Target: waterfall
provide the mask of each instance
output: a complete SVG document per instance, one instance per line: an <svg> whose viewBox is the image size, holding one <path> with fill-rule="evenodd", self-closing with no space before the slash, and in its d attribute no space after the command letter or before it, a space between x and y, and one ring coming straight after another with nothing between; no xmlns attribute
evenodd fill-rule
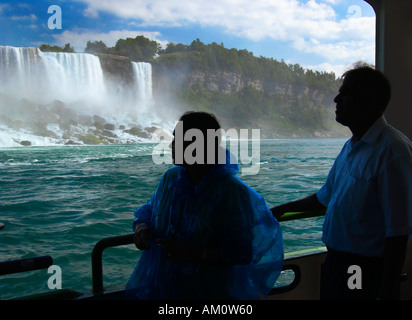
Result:
<svg viewBox="0 0 412 320"><path fill-rule="evenodd" d="M81 134L96 135L107 134L114 142L116 138L134 141L135 137L130 135L150 136L150 133L145 134L136 129L127 131L128 128L138 127L143 129L147 127L153 127L153 123L159 123L154 107L154 101L152 91L152 69L150 63L138 62L131 62L130 66L133 76L132 83L119 81L114 78L105 76L98 56L86 53L43 52L36 48L22 47L0 46L0 135L10 131L3 126L5 125L12 129L29 130L35 134L46 135L51 131L55 132L52 136L61 139L70 136L70 140L78 140ZM101 126L107 122L107 128L123 128L124 132L103 133ZM96 127L96 119L103 123ZM104 141L109 141L108 136L103 136ZM48 122L46 127L43 122Z"/></svg>
<svg viewBox="0 0 412 320"><path fill-rule="evenodd" d="M106 92L102 69L98 57L90 54L82 53L63 53L39 52L43 62L46 67L48 89L54 98L67 102L74 100L80 100L95 104L105 102L104 97Z"/></svg>
<svg viewBox="0 0 412 320"><path fill-rule="evenodd" d="M36 48L22 47L0 46L0 92L26 99L34 102L45 103L55 100L60 100L68 103L78 100L88 101L87 103L97 103L101 102L106 90L99 58L96 56L84 53L65 53L43 52Z"/></svg>
<svg viewBox="0 0 412 320"><path fill-rule="evenodd" d="M0 92L10 94L35 101L47 102L51 100L60 100L66 103L70 103L74 101L82 101L88 105L94 105L98 104L102 107L110 109L109 103L116 105L116 100L123 102L133 95L133 100L127 103L138 105L141 112L145 112L152 101L152 71L150 63L136 62L131 63L135 82L132 87L136 91L131 95L120 89L117 93L108 92L105 85L112 85L105 80L99 57L85 53L43 52L36 48L22 47L0 46ZM118 114L119 110L113 112Z"/></svg>
<svg viewBox="0 0 412 320"><path fill-rule="evenodd" d="M4 92L10 94L19 96L25 98L38 94L39 92L41 80L39 81L44 75L45 69L37 48L26 48L6 46L0 46L0 92Z"/></svg>
<svg viewBox="0 0 412 320"><path fill-rule="evenodd" d="M136 89L138 100L141 104L142 108L140 109L144 112L148 112L153 99L152 92L152 69L150 63L140 62L132 62L133 70L135 81Z"/></svg>

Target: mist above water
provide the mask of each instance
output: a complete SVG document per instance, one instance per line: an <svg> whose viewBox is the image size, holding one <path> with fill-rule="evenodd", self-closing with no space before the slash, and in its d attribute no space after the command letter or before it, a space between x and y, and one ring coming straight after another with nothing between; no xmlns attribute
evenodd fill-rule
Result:
<svg viewBox="0 0 412 320"><path fill-rule="evenodd" d="M0 46L0 146L19 146L24 140L26 145L71 144L128 143L150 141L157 138L154 134L156 129L168 126L156 112L152 91L152 70L150 63L138 62L131 62L133 78L129 83L108 77L103 72L99 57L85 53L65 53L43 52L36 48L22 47Z"/></svg>

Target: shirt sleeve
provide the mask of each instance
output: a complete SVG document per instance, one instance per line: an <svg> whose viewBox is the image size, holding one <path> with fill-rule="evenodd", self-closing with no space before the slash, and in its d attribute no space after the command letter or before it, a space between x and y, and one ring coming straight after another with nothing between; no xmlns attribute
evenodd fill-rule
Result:
<svg viewBox="0 0 412 320"><path fill-rule="evenodd" d="M327 207L330 201L333 189L335 179L336 165L336 160L330 171L329 172L327 179L325 183L316 193L318 200L323 206Z"/></svg>
<svg viewBox="0 0 412 320"><path fill-rule="evenodd" d="M381 208L384 213L386 237L406 235L412 233L412 163L411 158L404 156L395 159L389 163L382 169L378 175L378 181L377 185L378 189L378 196Z"/></svg>

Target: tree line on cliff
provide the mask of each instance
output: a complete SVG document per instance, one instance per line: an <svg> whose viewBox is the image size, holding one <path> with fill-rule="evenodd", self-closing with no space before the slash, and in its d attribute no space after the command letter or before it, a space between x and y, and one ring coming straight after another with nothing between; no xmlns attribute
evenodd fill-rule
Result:
<svg viewBox="0 0 412 320"><path fill-rule="evenodd" d="M113 47L107 47L103 41L88 41L84 52L95 54L107 54L127 57L133 61L143 61L152 63L156 71L154 77L162 80L163 88L168 90L169 101L174 101L174 108L210 111L218 115L226 126L244 128L250 127L262 129L263 137L302 136L333 136L346 134L334 121L333 99L342 81L333 73L306 70L298 64L287 64L284 60L278 61L272 58L256 57L251 51L225 48L223 44L211 43L206 45L197 38L190 45L170 43L164 48L158 43L141 36L135 38L119 39ZM194 83L187 80L176 81L178 74L181 80L196 71L211 74L226 73L238 75L248 83L259 82L261 86L245 85L238 90L226 92L208 89L201 83ZM43 51L59 51L57 46L43 45L39 48ZM64 52L74 52L69 43L60 49ZM270 86L283 89L275 90L264 90ZM168 87L164 88L165 82L169 83Z"/></svg>

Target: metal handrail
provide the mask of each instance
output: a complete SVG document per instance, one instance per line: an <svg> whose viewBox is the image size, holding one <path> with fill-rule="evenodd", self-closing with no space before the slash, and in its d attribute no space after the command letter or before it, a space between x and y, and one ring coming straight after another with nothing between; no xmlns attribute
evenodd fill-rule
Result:
<svg viewBox="0 0 412 320"><path fill-rule="evenodd" d="M133 238L135 234L128 234L126 235L109 237L102 239L96 243L93 249L92 254L92 272L93 290L93 294L100 294L104 292L103 283L103 273L102 258L103 252L106 248L130 244L134 243Z"/></svg>
<svg viewBox="0 0 412 320"><path fill-rule="evenodd" d="M40 256L37 257L22 259L0 262L0 276L10 274L30 271L44 269L49 267L53 264L53 260L51 256Z"/></svg>
<svg viewBox="0 0 412 320"><path fill-rule="evenodd" d="M316 217L323 216L325 215L326 209L322 210L315 211L297 212L288 212L284 214L279 218L277 220L280 222L282 222L294 220L306 218Z"/></svg>
<svg viewBox="0 0 412 320"><path fill-rule="evenodd" d="M273 295L280 294L290 291L297 287L300 282L301 278L301 272L299 266L294 264L285 264L282 269L282 271L290 270L293 271L294 275L292 282L284 286L272 288L272 289L269 294L269 295Z"/></svg>

